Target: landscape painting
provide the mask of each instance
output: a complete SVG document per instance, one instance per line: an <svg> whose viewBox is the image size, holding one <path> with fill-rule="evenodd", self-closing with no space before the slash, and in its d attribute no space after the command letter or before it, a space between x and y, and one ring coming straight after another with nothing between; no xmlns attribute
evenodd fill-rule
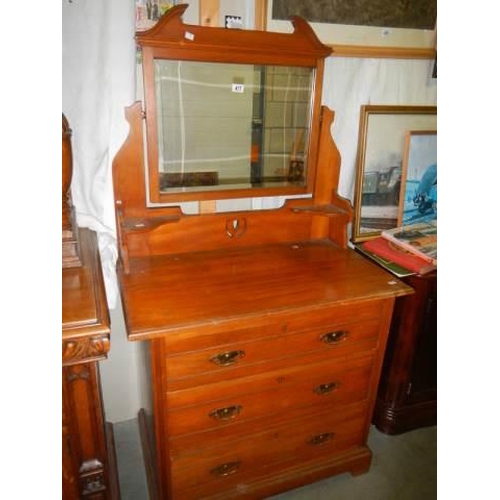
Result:
<svg viewBox="0 0 500 500"><path fill-rule="evenodd" d="M354 25L433 30L436 24L437 10L437 0L409 0L397 2L390 0L358 0L354 2L350 0L273 0L272 7L272 19L287 20L293 15L298 15L310 22L329 23L349 25Z"/></svg>
<svg viewBox="0 0 500 500"><path fill-rule="evenodd" d="M407 142L407 131L424 131L428 135L437 131L437 106L363 105L360 111L360 124L358 142L357 172L354 199L355 217L353 231L353 242L359 242L379 236L382 230L392 229L398 226L402 216L401 209L406 180L404 171L405 159L408 155ZM416 167L417 161L413 160L414 172L406 171L414 186L413 191L417 190L417 181L423 174L423 167ZM425 200L419 200L422 210L427 211L426 204L436 205L430 201L434 191L427 193ZM425 162L429 157L425 156ZM424 157L423 152L419 155ZM419 205L416 209L418 214Z"/></svg>

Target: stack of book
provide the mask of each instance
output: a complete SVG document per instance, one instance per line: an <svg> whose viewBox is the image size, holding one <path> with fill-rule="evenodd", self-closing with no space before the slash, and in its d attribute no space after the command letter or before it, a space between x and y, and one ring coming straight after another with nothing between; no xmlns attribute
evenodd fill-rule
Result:
<svg viewBox="0 0 500 500"><path fill-rule="evenodd" d="M404 276L412 274L425 274L437 270L437 220L429 222L413 224L382 231L380 236L357 245L359 250L398 276Z"/></svg>

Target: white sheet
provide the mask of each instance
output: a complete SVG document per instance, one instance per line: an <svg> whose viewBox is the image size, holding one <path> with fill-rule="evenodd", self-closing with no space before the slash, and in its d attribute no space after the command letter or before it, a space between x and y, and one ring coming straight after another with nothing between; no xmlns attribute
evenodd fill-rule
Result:
<svg viewBox="0 0 500 500"><path fill-rule="evenodd" d="M128 125L124 117L124 108L134 102L135 90L134 0L76 0L62 3L63 30L62 35L62 111L66 116L72 129L73 175L71 190L78 226L91 228L98 233L108 300L110 308L115 308L118 293L114 269L117 254L112 183L112 160L128 134Z"/></svg>

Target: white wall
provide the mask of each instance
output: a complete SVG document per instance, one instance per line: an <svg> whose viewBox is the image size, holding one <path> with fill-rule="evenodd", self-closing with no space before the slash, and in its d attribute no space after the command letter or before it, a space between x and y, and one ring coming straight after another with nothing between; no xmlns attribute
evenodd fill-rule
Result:
<svg viewBox="0 0 500 500"><path fill-rule="evenodd" d="M111 171L112 160L127 135L128 127L124 117L124 108L135 102L135 49L133 41L134 0L76 0L72 2L63 2L62 111L66 114L73 132L74 175L71 187L79 225L98 230L112 320L111 349L108 359L100 364L105 411L107 420L114 422L135 418L140 407L149 407L142 344L128 342L113 271L116 253ZM335 140L343 158L339 190L341 195L352 198L355 175L355 166L360 104L437 104L436 81L429 79L431 61L345 58L329 58L326 62L322 101L337 113L333 127ZM251 203L254 208L278 206L281 200L261 199ZM186 12L186 22L195 23L197 18L192 4ZM251 12L252 0L245 0L245 12ZM232 1L229 14L240 15Z"/></svg>
<svg viewBox="0 0 500 500"><path fill-rule="evenodd" d="M322 102L336 112L333 128L333 135L342 159L339 187L340 194L352 200L355 180L358 132L361 104L423 105L437 105L437 80L430 78L433 61L424 60L331 57L326 60L324 77Z"/></svg>
<svg viewBox="0 0 500 500"><path fill-rule="evenodd" d="M143 358L144 350L148 348L148 343L128 342L122 308L119 301L116 307L110 310L110 318L112 327L111 340L111 347L106 361L100 362L100 371L106 418L110 423L135 418L139 409L142 408L151 409L150 392L146 384L147 375Z"/></svg>

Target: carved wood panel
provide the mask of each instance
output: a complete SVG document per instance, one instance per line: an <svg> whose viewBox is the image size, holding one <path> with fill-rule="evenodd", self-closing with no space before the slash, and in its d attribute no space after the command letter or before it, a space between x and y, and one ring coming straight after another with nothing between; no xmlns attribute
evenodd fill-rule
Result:
<svg viewBox="0 0 500 500"><path fill-rule="evenodd" d="M86 337L71 339L65 339L62 343L62 360L65 365L69 364L73 361L79 363L105 357L110 347L110 340L107 334L103 336Z"/></svg>

